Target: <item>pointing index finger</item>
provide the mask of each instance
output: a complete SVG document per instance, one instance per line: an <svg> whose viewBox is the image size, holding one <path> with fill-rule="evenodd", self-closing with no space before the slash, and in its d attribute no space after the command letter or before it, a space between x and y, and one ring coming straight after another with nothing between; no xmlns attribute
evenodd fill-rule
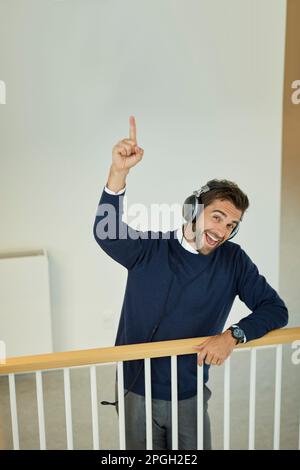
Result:
<svg viewBox="0 0 300 470"><path fill-rule="evenodd" d="M134 116L130 116L130 134L129 132L130 139L135 141L136 142L137 142L136 137L136 124Z"/></svg>

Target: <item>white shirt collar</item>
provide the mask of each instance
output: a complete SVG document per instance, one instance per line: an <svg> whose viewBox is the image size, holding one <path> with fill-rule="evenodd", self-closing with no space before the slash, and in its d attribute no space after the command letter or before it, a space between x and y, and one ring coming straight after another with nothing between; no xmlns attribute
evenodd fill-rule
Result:
<svg viewBox="0 0 300 470"><path fill-rule="evenodd" d="M199 255L199 252L190 245L184 237L183 234L182 227L179 227L176 232L176 236L178 240L178 241L182 246L184 248L191 253Z"/></svg>

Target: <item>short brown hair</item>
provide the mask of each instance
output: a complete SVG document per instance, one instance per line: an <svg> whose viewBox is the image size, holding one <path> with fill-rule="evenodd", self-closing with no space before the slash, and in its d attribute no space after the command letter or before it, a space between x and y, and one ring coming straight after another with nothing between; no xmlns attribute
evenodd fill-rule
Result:
<svg viewBox="0 0 300 470"><path fill-rule="evenodd" d="M205 193L201 194L201 201L205 207L213 203L217 199L224 200L228 200L238 209L242 211L242 216L249 206L249 201L247 195L239 188L237 184L231 181L224 179L220 180L214 179L205 183L213 189Z"/></svg>

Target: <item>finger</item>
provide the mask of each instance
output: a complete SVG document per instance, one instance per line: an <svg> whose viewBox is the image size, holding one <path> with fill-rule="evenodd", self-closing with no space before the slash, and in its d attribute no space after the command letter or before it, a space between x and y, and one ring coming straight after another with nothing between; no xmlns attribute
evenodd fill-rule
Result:
<svg viewBox="0 0 300 470"><path fill-rule="evenodd" d="M117 144L119 145L116 145L115 147L120 154L124 156L127 156L127 153L126 148L125 148L121 145Z"/></svg>
<svg viewBox="0 0 300 470"><path fill-rule="evenodd" d="M123 144L127 145L125 146L129 146L130 150L131 153L129 155L135 152L137 154L143 154L143 149L140 147L136 145L136 142L130 139L124 139L120 142L121 146Z"/></svg>
<svg viewBox="0 0 300 470"><path fill-rule="evenodd" d="M208 353L207 354L205 360L205 364L210 365L212 364L212 360L213 358L212 354Z"/></svg>
<svg viewBox="0 0 300 470"><path fill-rule="evenodd" d="M133 147L132 148L132 152L135 152L135 155L142 156L144 152L144 150L138 146L137 145Z"/></svg>
<svg viewBox="0 0 300 470"><path fill-rule="evenodd" d="M222 357L214 357L213 360L215 364L215 365L219 366L223 364L224 360Z"/></svg>
<svg viewBox="0 0 300 470"><path fill-rule="evenodd" d="M130 155L136 151L136 146L137 148L136 142L132 141L134 140L126 139L122 139L124 140L119 141L117 145L124 146L126 147L127 154ZM129 148L130 152L128 154L128 150Z"/></svg>
<svg viewBox="0 0 300 470"><path fill-rule="evenodd" d="M130 124L130 128L129 137L130 139L135 141L135 143L137 142L136 137L136 124L134 116L130 116L130 120L129 118Z"/></svg>
<svg viewBox="0 0 300 470"><path fill-rule="evenodd" d="M125 154L128 156L130 156L133 152L134 151L131 145L127 144L124 144L123 142L119 144L119 147L124 150L125 150Z"/></svg>
<svg viewBox="0 0 300 470"><path fill-rule="evenodd" d="M198 358L198 364L199 366L203 366L203 362L207 353L206 350L203 350L199 353Z"/></svg>
<svg viewBox="0 0 300 470"><path fill-rule="evenodd" d="M137 144L136 141L135 141L131 139L124 139L119 142L121 143L123 142L128 144L134 147L136 147Z"/></svg>
<svg viewBox="0 0 300 470"><path fill-rule="evenodd" d="M205 346L208 340L206 340L202 343L201 344L201 345L192 346L192 350L193 349L200 351L203 350L203 349Z"/></svg>
<svg viewBox="0 0 300 470"><path fill-rule="evenodd" d="M218 359L219 361L218 357L214 356L212 356L211 361L211 365L218 365Z"/></svg>
<svg viewBox="0 0 300 470"><path fill-rule="evenodd" d="M192 346L192 349L199 351L200 351L205 347L201 345L199 346Z"/></svg>

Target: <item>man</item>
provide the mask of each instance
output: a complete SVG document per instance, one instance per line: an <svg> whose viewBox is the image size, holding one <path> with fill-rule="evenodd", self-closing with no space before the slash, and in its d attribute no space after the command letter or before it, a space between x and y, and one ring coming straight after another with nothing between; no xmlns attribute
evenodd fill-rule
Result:
<svg viewBox="0 0 300 470"><path fill-rule="evenodd" d="M200 346L194 349L198 352L198 362L196 354L178 356L178 434L179 449L197 449L197 363L204 366L204 384L208 380L209 365L220 365L229 357L237 343L249 341L264 335L270 330L282 327L287 324L288 315L286 307L276 292L259 273L256 267L241 247L229 240L237 231L243 215L249 204L247 197L236 184L226 180L212 180L197 193L186 200L192 203L192 210L185 212L186 223L179 230L166 233L136 232L121 220L123 196L128 173L143 157L144 151L137 144L135 118L130 116L130 139L123 139L113 147L111 168L105 189L102 194L94 226L94 237L104 251L128 270L128 278L116 341L116 345L141 343L194 337L211 336ZM126 436L127 449L146 449L145 415L145 393L143 361L126 361L124 365ZM171 449L171 389L170 358L159 358L151 360L153 449ZM222 333L236 294L252 312L238 323ZM212 392L204 385L204 449L211 449L210 427L206 404ZM204 205L204 209L199 211L200 203ZM111 207L113 215L107 216Z"/></svg>

